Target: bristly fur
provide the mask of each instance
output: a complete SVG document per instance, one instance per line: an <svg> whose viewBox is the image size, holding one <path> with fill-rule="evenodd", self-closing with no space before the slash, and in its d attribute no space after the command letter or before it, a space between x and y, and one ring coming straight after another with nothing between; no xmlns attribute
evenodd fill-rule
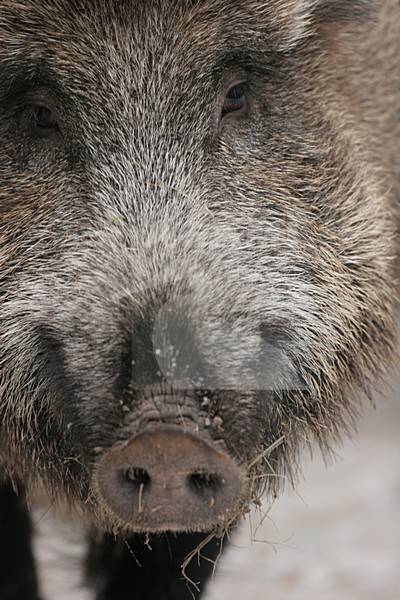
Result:
<svg viewBox="0 0 400 600"><path fill-rule="evenodd" d="M184 315L189 351L200 357L201 369L188 375L203 378L190 398L189 426L195 424L206 438L221 441L228 452L262 483L250 493L254 499L263 491L276 493L283 474L291 477L297 469L299 447L317 440L325 451L351 424L361 397L369 395L393 357L399 186L400 126L399 108L400 2L305 0L234 1L92 0L2 0L0 10L0 457L10 478L43 479L51 494L83 509L98 528L125 529L107 513L94 483L99 456L117 442L128 439L140 428L145 400L138 382L153 383L144 361L154 326L164 306L179 307L160 320L160 336L169 330L168 315ZM221 98L237 82L244 83L249 103L244 117L221 120ZM46 135L31 124L36 105L50 106L58 125ZM255 459L280 437L283 442L262 462ZM179 362L172 369L186 368L174 342L168 341ZM176 384L174 370L169 384Z"/></svg>

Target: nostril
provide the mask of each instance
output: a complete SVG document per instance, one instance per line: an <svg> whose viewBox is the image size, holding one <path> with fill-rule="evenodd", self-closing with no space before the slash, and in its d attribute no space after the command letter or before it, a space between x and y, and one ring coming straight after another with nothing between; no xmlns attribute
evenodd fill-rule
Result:
<svg viewBox="0 0 400 600"><path fill-rule="evenodd" d="M151 482L151 478L147 470L139 467L129 467L131 468L118 470L117 475L121 491L124 490L124 497L129 499L135 503L137 508L137 513L142 513L145 507L145 501L144 496L149 490Z"/></svg>
<svg viewBox="0 0 400 600"><path fill-rule="evenodd" d="M120 480L123 485L128 486L133 490L142 490L150 485L151 480L150 476L146 470L142 468L136 467L130 467L128 470L120 470L119 475Z"/></svg>
<svg viewBox="0 0 400 600"><path fill-rule="evenodd" d="M194 472L187 477L187 482L190 489L197 494L204 495L215 494L220 486L223 485L223 480L217 473L199 472Z"/></svg>

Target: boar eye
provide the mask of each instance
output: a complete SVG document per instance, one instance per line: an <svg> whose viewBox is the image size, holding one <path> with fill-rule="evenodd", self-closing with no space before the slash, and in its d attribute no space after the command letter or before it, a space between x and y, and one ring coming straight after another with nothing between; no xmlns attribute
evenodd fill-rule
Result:
<svg viewBox="0 0 400 600"><path fill-rule="evenodd" d="M54 129L58 129L57 121L52 111L44 105L39 105L34 107L32 115L32 122L34 126L38 131L43 130Z"/></svg>
<svg viewBox="0 0 400 600"><path fill-rule="evenodd" d="M244 87L244 84L236 84L229 89L226 94L222 108L222 117L229 113L235 113L235 116L240 116L245 112L246 104L246 99Z"/></svg>

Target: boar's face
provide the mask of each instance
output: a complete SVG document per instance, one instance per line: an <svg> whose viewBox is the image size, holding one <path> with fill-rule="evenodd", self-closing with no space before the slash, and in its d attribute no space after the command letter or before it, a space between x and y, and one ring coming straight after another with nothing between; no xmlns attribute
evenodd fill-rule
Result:
<svg viewBox="0 0 400 600"><path fill-rule="evenodd" d="M382 143L363 91L346 86L368 59L368 48L361 57L348 53L349 36L337 44L338 31L352 26L358 43L375 30L366 2L341 3L334 14L327 3L279 1L257 2L126 2L98 1L90 3L24 0L15 5L7 0L0 5L0 215L1 219L0 330L0 408L3 461L12 475L42 475L51 492L86 507L100 527L134 530L207 530L230 521L263 489L275 490L283 473L291 472L299 442L318 440L323 446L347 423L354 397L374 379L391 342L393 228L389 197L368 147ZM268 454L264 451L279 439L281 443Z"/></svg>

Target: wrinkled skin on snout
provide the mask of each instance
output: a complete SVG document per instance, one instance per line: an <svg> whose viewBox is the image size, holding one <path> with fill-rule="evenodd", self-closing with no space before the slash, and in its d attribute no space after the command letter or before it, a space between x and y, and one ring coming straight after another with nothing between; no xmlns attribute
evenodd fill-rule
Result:
<svg viewBox="0 0 400 600"><path fill-rule="evenodd" d="M79 2L50 0L13 2L5 0L0 7L0 457L7 477L33 485L40 478L51 496L68 502L99 530L127 535L165 532L224 532L264 491L276 493L284 476L293 475L300 446L317 441L325 450L351 420L358 397L369 391L391 358L393 337L394 261L397 252L395 201L399 186L391 163L398 154L398 86L391 75L398 69L399 5L388 1L382 15L371 2L322 2L279 0L260 2L185 1Z"/></svg>

